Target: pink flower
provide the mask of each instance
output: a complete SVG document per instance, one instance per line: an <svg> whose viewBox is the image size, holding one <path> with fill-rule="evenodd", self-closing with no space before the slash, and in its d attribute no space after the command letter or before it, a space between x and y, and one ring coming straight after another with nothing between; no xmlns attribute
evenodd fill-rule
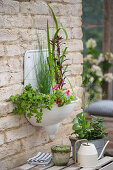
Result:
<svg viewBox="0 0 113 170"><path fill-rule="evenodd" d="M62 102L58 99L60 98L57 98L56 103L56 104L60 104Z"/></svg>
<svg viewBox="0 0 113 170"><path fill-rule="evenodd" d="M53 89L53 90L57 89L57 83L54 88Z"/></svg>
<svg viewBox="0 0 113 170"><path fill-rule="evenodd" d="M67 96L69 96L70 90L67 90L66 92Z"/></svg>

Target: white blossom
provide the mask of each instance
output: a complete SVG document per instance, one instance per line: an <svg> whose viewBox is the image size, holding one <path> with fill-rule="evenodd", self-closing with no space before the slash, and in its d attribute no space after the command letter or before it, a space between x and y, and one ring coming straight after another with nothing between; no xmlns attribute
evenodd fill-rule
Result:
<svg viewBox="0 0 113 170"><path fill-rule="evenodd" d="M113 79L113 74L111 73L107 73L105 74L104 75L104 80L110 83Z"/></svg>
<svg viewBox="0 0 113 170"><path fill-rule="evenodd" d="M100 71L101 69L99 66L95 65L94 66L93 64L92 69L93 72Z"/></svg>
<svg viewBox="0 0 113 170"><path fill-rule="evenodd" d="M90 80L91 84L94 80L94 77L91 77Z"/></svg>
<svg viewBox="0 0 113 170"><path fill-rule="evenodd" d="M97 65L98 64L98 60L97 59L93 59L93 63Z"/></svg>
<svg viewBox="0 0 113 170"><path fill-rule="evenodd" d="M104 61L105 59L102 53L100 53L98 60L98 64Z"/></svg>
<svg viewBox="0 0 113 170"><path fill-rule="evenodd" d="M95 48L96 46L97 45L95 40L91 38L86 42L86 48Z"/></svg>
<svg viewBox="0 0 113 170"><path fill-rule="evenodd" d="M84 58L84 61L91 61L93 56L90 54L88 55Z"/></svg>
<svg viewBox="0 0 113 170"><path fill-rule="evenodd" d="M105 59L108 61L112 61L113 59L113 54L109 52L108 51L105 55Z"/></svg>
<svg viewBox="0 0 113 170"><path fill-rule="evenodd" d="M102 81L103 77L103 75L102 70L98 70L97 72L96 70L96 74L99 78L99 81Z"/></svg>

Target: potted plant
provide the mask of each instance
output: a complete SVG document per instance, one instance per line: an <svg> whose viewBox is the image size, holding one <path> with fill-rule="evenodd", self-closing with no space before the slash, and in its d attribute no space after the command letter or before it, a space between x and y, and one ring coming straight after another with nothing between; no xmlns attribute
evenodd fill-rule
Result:
<svg viewBox="0 0 113 170"><path fill-rule="evenodd" d="M52 146L51 149L52 155L52 159L55 165L58 166L62 166L66 165L69 161L71 149L71 146L65 145L54 145L56 146Z"/></svg>
<svg viewBox="0 0 113 170"><path fill-rule="evenodd" d="M47 22L47 37L48 49L47 58L45 59L43 55L43 50L39 40L38 43L40 51L40 58L39 60L40 62L38 66L34 65L36 71L37 83L38 86L34 90L30 83L26 86L25 87L23 93L19 94L15 96L11 96L9 100L13 102L15 107L14 106L13 112L16 114L24 114L32 125L39 126L45 126L48 133L49 133L51 139L52 138L53 138L55 133L57 130L60 122L70 114L75 106L77 99L75 96L70 82L66 76L65 73L68 67L68 63L67 65L63 67L63 64L66 59L66 53L67 47L64 48L63 52L61 52L61 46L63 38L59 35L59 31L62 30L65 34L66 38L66 40L68 36L66 31L64 28L60 28L58 27L58 23L55 15L51 7L48 5L49 8L52 14L56 26L56 30L52 39L50 37L48 19ZM63 90L63 86L65 82L65 79L67 79L70 85L72 90L72 95L70 91L71 90Z"/></svg>
<svg viewBox="0 0 113 170"><path fill-rule="evenodd" d="M83 114L85 113L81 113L77 115L76 118L73 119L73 124L72 128L74 132L73 132L69 138L71 142L73 151L73 160L74 158L75 150L74 145L77 140L82 139L87 139L89 142L94 144L97 150L99 156L104 146L105 140L105 136L106 134L105 129L106 129L103 123L104 119L102 118L98 118L94 116L92 118L90 121L87 120L85 115ZM77 152L81 144L81 142L78 142L76 148L76 152ZM73 135L76 135L76 137L73 137Z"/></svg>

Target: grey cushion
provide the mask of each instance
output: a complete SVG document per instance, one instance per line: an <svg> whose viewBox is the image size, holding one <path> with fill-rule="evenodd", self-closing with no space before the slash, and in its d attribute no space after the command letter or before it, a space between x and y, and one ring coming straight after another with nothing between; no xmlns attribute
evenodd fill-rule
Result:
<svg viewBox="0 0 113 170"><path fill-rule="evenodd" d="M107 116L113 117L113 101L111 100L100 100L102 101L95 102L89 105L89 109L88 106L86 106L85 111L85 112L90 114L91 115Z"/></svg>

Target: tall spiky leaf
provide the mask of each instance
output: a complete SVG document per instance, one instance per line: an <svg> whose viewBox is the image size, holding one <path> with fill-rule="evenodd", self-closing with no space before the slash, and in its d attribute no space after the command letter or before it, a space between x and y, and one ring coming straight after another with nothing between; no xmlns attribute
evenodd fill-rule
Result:
<svg viewBox="0 0 113 170"><path fill-rule="evenodd" d="M55 15L53 10L48 3L48 6L50 10L52 13L53 18L56 26L56 31L58 28L58 23Z"/></svg>
<svg viewBox="0 0 113 170"><path fill-rule="evenodd" d="M63 63L65 55L67 48L66 46L65 48L62 55L61 60L61 65Z"/></svg>

